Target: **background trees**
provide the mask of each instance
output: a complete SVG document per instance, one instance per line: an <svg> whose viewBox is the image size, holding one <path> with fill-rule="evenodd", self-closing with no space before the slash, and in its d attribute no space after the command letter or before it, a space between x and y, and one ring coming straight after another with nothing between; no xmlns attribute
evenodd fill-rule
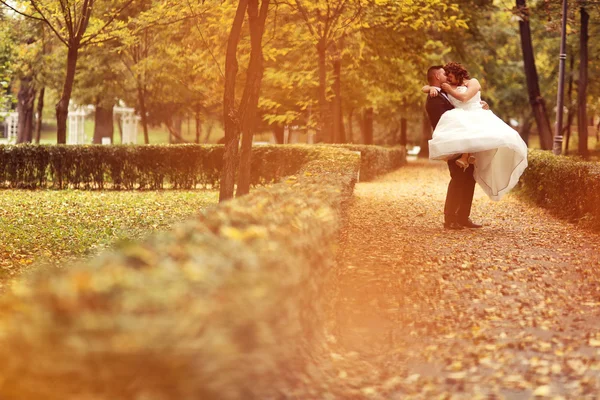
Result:
<svg viewBox="0 0 600 400"><path fill-rule="evenodd" d="M286 1L272 0L268 6L261 43L263 70L255 114L252 133L267 141L272 133L282 143L286 126L301 134L301 141L316 133L316 140L328 142L400 143L419 144L422 132L428 132L422 113L425 96L420 93L428 66L454 60L464 63L483 84L483 95L497 115L513 125L531 145L549 149L553 129L557 81L560 5L540 0L517 0L513 3L491 0L446 0L401 2L390 0L351 0ZM118 131L111 118L112 107L121 102L137 109L145 142L155 141L154 132L161 125L169 142L201 142L222 140L228 113L223 113L227 44L239 1L107 0L22 0L3 3L3 26L0 42L0 74L5 74L5 109L19 108L22 120L21 141L35 141L38 107L39 92L45 90L46 103L56 102L56 142L64 142L68 102L95 105L95 142ZM576 141L579 154L584 155L588 145L586 133L597 122L590 120L598 114L600 85L595 77L600 71L596 32L599 5L590 1L570 1L566 106L569 112L565 128L569 141ZM241 110L247 83L259 75L248 70L253 41L246 12L235 54L239 67L229 93L235 100L231 107ZM528 23L531 48L528 44L524 24ZM569 135L570 126L577 126L578 135Z"/></svg>

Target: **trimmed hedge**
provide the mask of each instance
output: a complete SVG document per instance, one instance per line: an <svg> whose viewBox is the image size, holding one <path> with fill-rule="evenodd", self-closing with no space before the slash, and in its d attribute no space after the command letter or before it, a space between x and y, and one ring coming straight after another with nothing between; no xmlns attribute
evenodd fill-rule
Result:
<svg viewBox="0 0 600 400"><path fill-rule="evenodd" d="M92 145L18 145L0 146L0 187L6 188L101 189L109 188L118 190L147 189L155 190L170 187L176 189L191 189L200 186L218 187L220 177L224 147L220 145L189 145L116 145L112 146ZM297 146L288 146L281 148L274 146L261 146L254 149L253 156L251 183L255 185L274 182L287 175L295 173L306 161L306 152Z"/></svg>
<svg viewBox="0 0 600 400"><path fill-rule="evenodd" d="M378 146L370 145L341 144L339 145L328 145L331 146L344 148L353 151L361 151L360 181L368 181L373 179L382 174L399 168L406 163L406 147L401 147L387 148Z"/></svg>
<svg viewBox="0 0 600 400"><path fill-rule="evenodd" d="M307 385L318 369L312 365L324 340L325 299L334 265L340 224L355 183L360 164L358 155L348 150L318 146L301 147L306 162L297 173L268 188L258 188L246 196L220 204L172 230L85 263L38 273L16 284L0 302L0 397L13 400L119 399L215 399L288 398L294 395L281 389ZM318 387L312 397L320 397Z"/></svg>
<svg viewBox="0 0 600 400"><path fill-rule="evenodd" d="M177 189L191 189L200 186L218 187L221 170L224 146L220 145L188 145L160 145L124 146L80 145L76 146L54 145L0 145L0 188L106 189L162 189L166 187ZM251 185L257 185L277 182L281 177L296 173L307 161L307 146L299 145L271 146L258 146L253 149ZM361 179L371 179L380 172L397 168L407 159L401 149L387 149L374 146L344 145L342 147L362 152Z"/></svg>
<svg viewBox="0 0 600 400"><path fill-rule="evenodd" d="M549 152L537 151L530 151L528 159L529 165L521 178L521 193L532 200L537 204L552 211L557 216L581 223L589 227L600 229L600 164L596 162L585 162L572 158L556 156Z"/></svg>

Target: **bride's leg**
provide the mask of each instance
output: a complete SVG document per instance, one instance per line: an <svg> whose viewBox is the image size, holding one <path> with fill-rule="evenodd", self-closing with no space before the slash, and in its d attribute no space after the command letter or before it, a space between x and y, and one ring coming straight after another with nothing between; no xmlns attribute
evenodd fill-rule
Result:
<svg viewBox="0 0 600 400"><path fill-rule="evenodd" d="M469 157L469 153L463 153L460 158L458 158L455 162L457 165L465 171L469 166L468 157Z"/></svg>

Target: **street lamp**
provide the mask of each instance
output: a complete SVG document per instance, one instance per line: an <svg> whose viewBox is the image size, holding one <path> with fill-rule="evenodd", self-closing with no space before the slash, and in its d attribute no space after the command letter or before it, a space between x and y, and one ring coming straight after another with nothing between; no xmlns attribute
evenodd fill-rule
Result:
<svg viewBox="0 0 600 400"><path fill-rule="evenodd" d="M558 84L557 107L557 115L556 130L554 138L554 146L553 150L554 154L559 155L562 153L563 136L562 135L563 113L564 82L566 54L566 33L567 11L567 0L562 0L562 21L561 40L559 60L559 77Z"/></svg>

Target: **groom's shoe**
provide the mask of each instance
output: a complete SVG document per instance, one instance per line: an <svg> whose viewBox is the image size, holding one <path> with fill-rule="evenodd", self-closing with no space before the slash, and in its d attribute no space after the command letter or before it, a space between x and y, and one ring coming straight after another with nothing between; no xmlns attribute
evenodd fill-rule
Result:
<svg viewBox="0 0 600 400"><path fill-rule="evenodd" d="M465 228L457 222L453 221L449 221L451 222L444 222L444 227L445 229L456 230L461 230Z"/></svg>
<svg viewBox="0 0 600 400"><path fill-rule="evenodd" d="M462 227L467 228L482 228L483 226L483 225L475 223L470 219L466 219L468 220L462 222L458 222Z"/></svg>

